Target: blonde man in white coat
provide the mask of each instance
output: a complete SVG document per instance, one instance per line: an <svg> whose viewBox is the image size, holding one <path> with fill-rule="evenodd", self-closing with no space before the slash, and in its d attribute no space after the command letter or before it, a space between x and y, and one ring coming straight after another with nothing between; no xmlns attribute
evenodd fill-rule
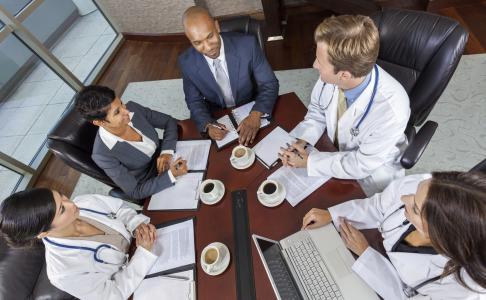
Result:
<svg viewBox="0 0 486 300"><path fill-rule="evenodd" d="M46 266L48 278L54 286L80 299L127 299L135 290L152 267L158 257L151 252L156 236L155 227L149 223L149 218L128 207L120 199L98 195L86 195L77 197L72 201L55 191L47 189L33 189L13 194L4 201L0 209L0 228L9 243L15 246L27 246L41 238L45 246ZM135 237L137 247L129 262L127 253L132 237Z"/></svg>
<svg viewBox="0 0 486 300"><path fill-rule="evenodd" d="M325 19L315 30L315 39L317 46L314 66L319 72L320 76L311 94L311 99L305 119L292 130L291 135L298 139L289 149L282 149L281 158L284 164L295 167L306 167L309 176L329 176L342 179L357 179L368 196L383 190L394 179L405 175L399 161L406 145L406 138L404 132L410 115L409 98L403 87L391 76L375 64L379 50L379 36L377 28L369 17L344 15ZM338 148L339 152L314 152L308 156L303 146L308 143L314 145L325 132Z"/></svg>
<svg viewBox="0 0 486 300"><path fill-rule="evenodd" d="M308 212L303 219L303 228L316 228L333 222L336 227L340 228L341 235L347 247L359 257L351 268L384 299L459 299L463 300L486 299L486 177L482 174L451 172L438 172L431 175L413 175L394 181L381 193L375 194L372 198L353 200L331 207L327 210L313 209ZM383 244L388 258L369 246L365 236L357 229L368 229L378 227L384 239Z"/></svg>

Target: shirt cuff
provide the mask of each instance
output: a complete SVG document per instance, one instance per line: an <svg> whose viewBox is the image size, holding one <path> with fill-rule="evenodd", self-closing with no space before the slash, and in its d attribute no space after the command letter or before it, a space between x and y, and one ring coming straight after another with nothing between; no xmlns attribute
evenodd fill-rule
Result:
<svg viewBox="0 0 486 300"><path fill-rule="evenodd" d="M166 150L161 151L160 155L165 154L174 155L174 150L170 149Z"/></svg>
<svg viewBox="0 0 486 300"><path fill-rule="evenodd" d="M169 177L171 181L173 184L176 183L177 180L176 179L172 173L170 169L169 168L168 173Z"/></svg>

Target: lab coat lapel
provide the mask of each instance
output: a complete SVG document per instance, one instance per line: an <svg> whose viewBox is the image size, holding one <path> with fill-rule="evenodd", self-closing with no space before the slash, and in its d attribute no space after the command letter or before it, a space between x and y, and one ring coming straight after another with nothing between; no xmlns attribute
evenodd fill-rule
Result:
<svg viewBox="0 0 486 300"><path fill-rule="evenodd" d="M212 90L216 91L221 106L225 108L225 104L222 92L214 77L214 76L211 71L206 60L205 59L202 54L199 54L195 57L197 57L196 62L197 72L199 76L200 79Z"/></svg>
<svg viewBox="0 0 486 300"><path fill-rule="evenodd" d="M444 266L448 259L441 255L408 253L404 252L387 252L388 256L390 260L395 267L401 278L405 283L411 286L415 286L426 280L441 274Z"/></svg>
<svg viewBox="0 0 486 300"><path fill-rule="evenodd" d="M348 108L339 121L338 127L339 129L338 134L338 138L341 144L347 144L351 140L352 136L350 132L350 129L356 126L360 120L366 109L369 103L372 94L376 76L374 69L372 71L372 77L369 84L361 94L349 108ZM359 129L362 133L362 124Z"/></svg>
<svg viewBox="0 0 486 300"><path fill-rule="evenodd" d="M115 219L112 219L104 215L98 214L97 213L87 212L83 210L80 210L80 216L95 220L96 221L105 225L117 231L118 232L123 236L129 241L131 240L131 236L130 235L126 229L123 223ZM96 210L101 212L100 208L83 207L81 208L86 208Z"/></svg>
<svg viewBox="0 0 486 300"><path fill-rule="evenodd" d="M324 90L321 101L322 101L323 105L326 105L326 99L332 99L329 104L329 107L325 111L327 131L328 136L332 142L334 142L336 127L337 129L337 110L339 91L336 85L327 84Z"/></svg>

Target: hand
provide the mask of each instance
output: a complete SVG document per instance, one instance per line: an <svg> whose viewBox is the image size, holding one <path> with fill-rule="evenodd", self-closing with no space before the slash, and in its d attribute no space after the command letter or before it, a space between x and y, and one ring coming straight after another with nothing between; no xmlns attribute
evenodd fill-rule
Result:
<svg viewBox="0 0 486 300"><path fill-rule="evenodd" d="M249 115L241 122L236 131L239 132L239 143L247 146L253 142L260 128L260 125L262 113L257 111L251 111Z"/></svg>
<svg viewBox="0 0 486 300"><path fill-rule="evenodd" d="M140 246L144 248L149 251L152 251L153 245L156 239L156 229L154 225L150 224L147 224L141 223L135 230L136 247Z"/></svg>
<svg viewBox="0 0 486 300"><path fill-rule="evenodd" d="M225 129L220 129L214 126L212 126L208 124L208 134L211 139L216 140L222 140L226 135L228 131L225 125L217 123L214 124Z"/></svg>
<svg viewBox="0 0 486 300"><path fill-rule="evenodd" d="M164 172L168 170L170 167L170 162L172 159L172 155L170 154L161 154L157 159L157 171L159 175Z"/></svg>
<svg viewBox="0 0 486 300"><path fill-rule="evenodd" d="M182 159L183 158L178 158L177 160L173 162L170 166L170 170L175 177L181 176L182 175L187 174L188 170L187 165L187 161Z"/></svg>
<svg viewBox="0 0 486 300"><path fill-rule="evenodd" d="M278 154L280 159L281 159L284 166L288 166L302 168L308 167L307 166L308 155L303 146L298 142L292 144L289 148L285 149L286 148L280 148L281 152Z"/></svg>
<svg viewBox="0 0 486 300"><path fill-rule="evenodd" d="M332 221L332 218L328 210L324 210L315 208L313 208L304 216L301 229L311 229L320 227L324 226L328 224Z"/></svg>
<svg viewBox="0 0 486 300"><path fill-rule="evenodd" d="M361 232L351 225L348 221L343 218L340 218L341 221L340 226L341 232L341 236L347 248L359 256L369 247L369 244L365 237Z"/></svg>

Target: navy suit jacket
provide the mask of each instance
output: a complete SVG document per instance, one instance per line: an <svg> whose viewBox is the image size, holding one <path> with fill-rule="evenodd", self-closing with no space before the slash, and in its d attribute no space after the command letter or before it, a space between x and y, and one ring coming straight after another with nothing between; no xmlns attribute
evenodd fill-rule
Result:
<svg viewBox="0 0 486 300"><path fill-rule="evenodd" d="M129 111L134 113L131 120L134 127L141 131L144 135L152 140L158 146L152 157L149 157L145 154L126 142L117 142L110 150L102 140L98 132L95 138L93 147L92 158L99 167L132 199L142 199L150 196L168 187L173 185L167 171L157 176L156 164L156 160L160 154L161 150L175 150L178 136L177 122L174 118L161 112L155 111L134 102L127 102L126 106ZM164 140L159 140L158 133L155 128L164 129Z"/></svg>
<svg viewBox="0 0 486 300"><path fill-rule="evenodd" d="M279 86L278 81L256 40L255 36L232 32L220 33L224 43L225 56L233 95L237 106L255 100L255 104L252 110L271 115L278 93ZM191 119L196 122L198 129L202 132L207 123L214 121L210 112L218 108L226 108L223 95L203 55L191 47L179 56L178 62L182 72L185 100L191 114Z"/></svg>

